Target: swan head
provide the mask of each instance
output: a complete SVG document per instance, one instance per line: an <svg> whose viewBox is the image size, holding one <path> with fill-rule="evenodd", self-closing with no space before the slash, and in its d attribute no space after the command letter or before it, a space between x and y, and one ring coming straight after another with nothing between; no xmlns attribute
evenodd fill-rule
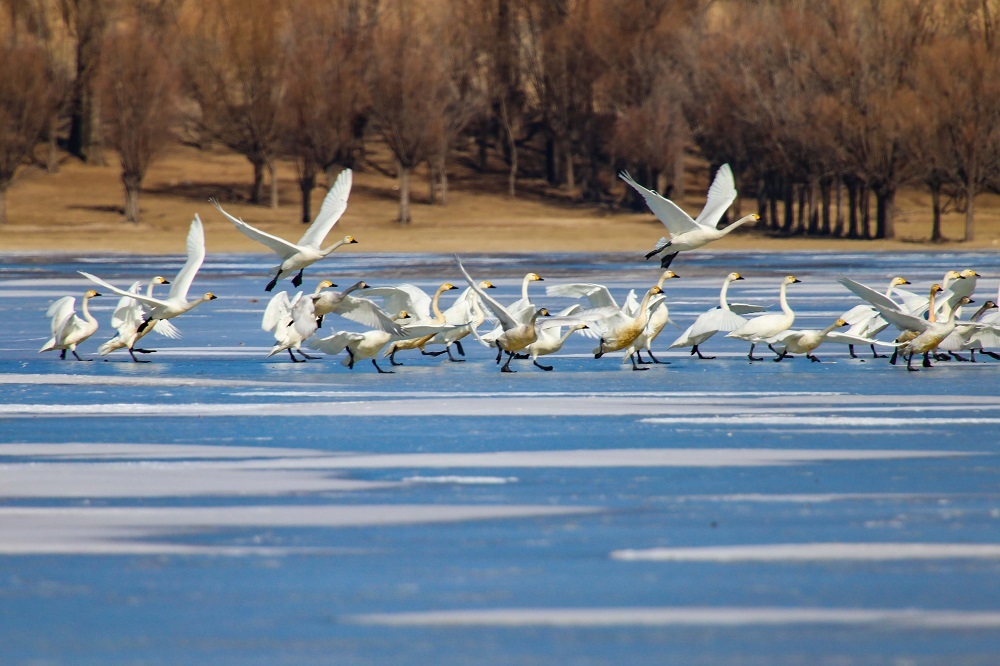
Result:
<svg viewBox="0 0 1000 666"><path fill-rule="evenodd" d="M951 270L946 273L944 277L944 281L951 281L961 279L965 279L963 275L957 271Z"/></svg>
<svg viewBox="0 0 1000 666"><path fill-rule="evenodd" d="M943 289L941 285L937 283L936 283L931 286L930 290L930 294L933 295L935 294L943 291Z"/></svg>
<svg viewBox="0 0 1000 666"><path fill-rule="evenodd" d="M977 278L982 276L974 270L970 269L965 269L959 274L961 278L970 278L975 277Z"/></svg>
<svg viewBox="0 0 1000 666"><path fill-rule="evenodd" d="M662 275L662 279L671 279L680 278L681 276L668 269Z"/></svg>
<svg viewBox="0 0 1000 666"><path fill-rule="evenodd" d="M911 282L906 279L902 277L895 277L891 282L891 286L893 287L911 284Z"/></svg>
<svg viewBox="0 0 1000 666"><path fill-rule="evenodd" d="M987 310L991 309L996 308L998 307L996 302L992 300L988 300L983 304L982 308L983 310Z"/></svg>
<svg viewBox="0 0 1000 666"><path fill-rule="evenodd" d="M165 278L161 276L156 276L152 279L152 283L158 285L163 285L170 284L170 281Z"/></svg>
<svg viewBox="0 0 1000 666"><path fill-rule="evenodd" d="M482 289L496 289L496 286L488 280L482 280L478 286Z"/></svg>
<svg viewBox="0 0 1000 666"><path fill-rule="evenodd" d="M726 280L729 282L740 280L744 280L744 277L737 272L732 272L727 276Z"/></svg>
<svg viewBox="0 0 1000 666"><path fill-rule="evenodd" d="M202 298L203 302L204 301L216 300L218 297L214 294L210 292L207 292Z"/></svg>
<svg viewBox="0 0 1000 666"><path fill-rule="evenodd" d="M441 292L458 289L459 288L455 286L451 283L444 283L439 287L439 291Z"/></svg>
<svg viewBox="0 0 1000 666"><path fill-rule="evenodd" d="M788 275L783 279L783 284L787 285L802 282L793 275Z"/></svg>
<svg viewBox="0 0 1000 666"><path fill-rule="evenodd" d="M654 285L654 286L650 288L648 294L653 295L664 293L661 287Z"/></svg>
<svg viewBox="0 0 1000 666"><path fill-rule="evenodd" d="M543 307L538 310L537 313L538 316L542 316L547 317L551 316L550 312L545 308Z"/></svg>
<svg viewBox="0 0 1000 666"><path fill-rule="evenodd" d="M845 327L851 325L842 318L840 318L834 324L835 328Z"/></svg>
<svg viewBox="0 0 1000 666"><path fill-rule="evenodd" d="M959 307L965 305L975 303L974 300L964 295L958 302L955 307Z"/></svg>
<svg viewBox="0 0 1000 666"><path fill-rule="evenodd" d="M96 291L97 290L90 289L84 294L84 298L87 299L103 295Z"/></svg>
<svg viewBox="0 0 1000 666"><path fill-rule="evenodd" d="M412 318L408 311L402 310L396 315L395 320L404 320Z"/></svg>
<svg viewBox="0 0 1000 666"><path fill-rule="evenodd" d="M317 285L317 291L329 288L336 287L337 285L331 281L326 279L321 281Z"/></svg>
<svg viewBox="0 0 1000 666"><path fill-rule="evenodd" d="M544 279L536 273L532 272L525 275L525 280L529 281L544 281Z"/></svg>
<svg viewBox="0 0 1000 666"><path fill-rule="evenodd" d="M352 236L350 235L344 237L343 242L346 244L357 244L358 240Z"/></svg>

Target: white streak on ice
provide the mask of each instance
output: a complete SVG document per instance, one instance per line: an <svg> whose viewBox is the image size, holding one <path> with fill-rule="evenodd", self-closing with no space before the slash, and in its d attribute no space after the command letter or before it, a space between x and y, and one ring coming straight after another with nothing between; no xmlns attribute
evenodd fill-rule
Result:
<svg viewBox="0 0 1000 666"><path fill-rule="evenodd" d="M641 419L643 423L670 425L677 424L723 426L756 426L760 425L775 426L780 425L789 430L804 426L885 428L929 426L992 425L1000 424L1000 417L912 417L906 418L884 417L844 416L831 415L825 416L801 416L789 414L740 414L731 416L699 417L656 417Z"/></svg>
<svg viewBox="0 0 1000 666"><path fill-rule="evenodd" d="M316 450L292 448L167 444L75 443L11 443L0 445L0 458L7 457L14 458L25 457L62 460L127 459L159 460L170 459L238 459L292 457L304 457L328 454Z"/></svg>
<svg viewBox="0 0 1000 666"><path fill-rule="evenodd" d="M518 477L476 476L463 476L452 475L448 476L416 476L406 477L401 480L405 483L446 484L471 485L499 485L517 482Z"/></svg>
<svg viewBox="0 0 1000 666"><path fill-rule="evenodd" d="M808 625L871 625L878 627L933 629L1000 629L1000 613L952 610L782 607L606 607L602 608L512 608L365 614L345 617L347 621L365 625L402 626L581 627L648 626L717 627Z"/></svg>
<svg viewBox="0 0 1000 666"><path fill-rule="evenodd" d="M959 559L1000 559L1000 544L945 543L834 543L777 544L676 548L625 549L613 551L611 555L612 559L627 561L688 562L713 562L720 563L753 562L874 561Z"/></svg>

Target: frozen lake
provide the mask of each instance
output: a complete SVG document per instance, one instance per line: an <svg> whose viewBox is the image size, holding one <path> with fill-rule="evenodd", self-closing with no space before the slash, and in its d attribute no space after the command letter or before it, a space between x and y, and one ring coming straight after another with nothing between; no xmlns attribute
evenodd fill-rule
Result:
<svg viewBox="0 0 1000 666"><path fill-rule="evenodd" d="M349 370L335 357L292 365L286 354L264 359L273 339L260 326L269 257L210 254L191 291L220 296L177 320L181 340L147 336L151 364L135 364L122 352L88 363L59 360L57 352L36 353L48 335L47 303L90 287L76 270L92 272L119 286L177 272L183 257L0 255L0 392L0 664L478 664L993 665L1000 651L1000 361L941 362L916 374L831 344L815 352L823 361L747 362L747 344L716 336L702 347L712 361L665 349L680 331L667 327L653 348L667 364L636 373L615 354L593 359L594 341L574 335L546 372L514 360L515 374L499 374L492 352L467 339L465 364L403 352L395 375L377 375L368 360ZM778 283L789 272L803 281L788 289L798 328L822 328L859 301L835 281L844 274L881 290L893 275L904 275L920 292L950 269L979 270L978 303L997 294L1000 254L782 254L701 252L679 257L665 289L672 317L682 328L717 301L721 280L732 269L747 277L730 288L730 299L777 308ZM547 281L530 285L534 301L557 311L572 301L544 297L544 285L574 281L605 283L618 298L656 282L657 266L626 255L463 256L471 275L496 282L501 302L517 299L523 273L536 270ZM325 276L344 287L361 278L375 286L409 281L431 291L443 280L463 284L450 256L350 254L306 270L306 288ZM114 333L108 321L117 297L91 301L102 329L78 350L87 359ZM329 316L322 331L358 326Z"/></svg>

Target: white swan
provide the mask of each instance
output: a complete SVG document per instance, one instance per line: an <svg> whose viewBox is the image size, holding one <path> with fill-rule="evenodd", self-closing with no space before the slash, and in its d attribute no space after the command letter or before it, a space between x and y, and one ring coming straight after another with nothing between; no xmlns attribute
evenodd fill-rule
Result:
<svg viewBox="0 0 1000 666"><path fill-rule="evenodd" d="M286 291L281 291L271 298L265 310L260 328L273 333L276 343L267 355L267 359L287 349L292 362L297 363L317 359L301 351L301 344L311 337L319 327L315 310L315 301L299 292L290 300ZM321 290L334 285L328 280L322 280L316 287L314 295L319 294ZM303 359L295 358L294 351L298 352Z"/></svg>
<svg viewBox="0 0 1000 666"><path fill-rule="evenodd" d="M780 350L774 361L778 362L787 357L790 353L803 354L813 362L822 362L812 353L822 344L828 341L849 344L866 343L868 339L862 337L834 331L834 329L849 326L849 323L840 317L833 323L823 329L789 330L779 334L772 343L772 347L777 346Z"/></svg>
<svg viewBox="0 0 1000 666"><path fill-rule="evenodd" d="M661 268L667 268L679 252L700 248L723 237L746 223L758 220L760 215L753 214L745 216L723 229L716 228L737 195L733 174L728 164L724 164L718 171L708 193L705 206L697 218L693 219L675 203L640 185L626 172L620 172L619 177L642 195L651 211L667 227L670 237L661 238L652 251L646 254L647 259L661 254Z"/></svg>
<svg viewBox="0 0 1000 666"><path fill-rule="evenodd" d="M325 248L321 248L321 243L346 210L352 183L352 171L346 168L338 177L326 196L317 216L296 244L258 229L225 211L215 199L209 199L212 204L235 225L237 229L249 238L266 246L276 253L282 261L279 265L273 268L275 275L264 289L270 292L280 279L295 272L292 283L296 288L302 284L302 272L305 268L322 259L341 246L357 242L352 236L348 236Z"/></svg>
<svg viewBox="0 0 1000 666"><path fill-rule="evenodd" d="M562 334L562 326L555 326L539 329L537 339L525 348L525 353L531 358L534 365L545 371L551 371L554 366L538 364L538 357L557 353L573 333L589 328L586 323L581 322L569 326L566 332ZM581 311L581 307L577 304L562 310L557 316L562 317L569 317L576 313Z"/></svg>
<svg viewBox="0 0 1000 666"><path fill-rule="evenodd" d="M915 371L918 369L912 367L912 359L915 354L923 354L922 366L927 368L932 367L929 357L930 353L936 349L940 343L956 329L955 314L958 307L972 302L968 296L964 296L958 300L955 308L950 308L944 322L925 320L909 315L896 315L900 317L911 317L910 325L916 330L920 331L918 335L903 346L902 349L907 358L907 370ZM967 323L969 327L977 324Z"/></svg>
<svg viewBox="0 0 1000 666"><path fill-rule="evenodd" d="M205 258L205 247L203 227L199 216L195 214L186 240L187 260L171 283L171 288L167 298L163 299L132 293L114 286L95 276L83 271L78 271L93 282L121 296L128 296L142 303L146 308L145 318L138 328L138 333L142 335L147 327L156 325L156 321L174 318L209 300L216 300L216 296L209 291L201 297L188 302L187 295L192 283Z"/></svg>
<svg viewBox="0 0 1000 666"><path fill-rule="evenodd" d="M117 335L98 347L99 355L105 356L118 349L126 348L134 362L143 362L135 356L135 352L147 354L156 350L135 348L135 344L151 330L166 337L175 339L180 337L180 332L168 320L159 320L154 325L146 327L140 335L139 329L144 319L144 309L141 303L130 296L121 296L111 319L111 324L117 331ZM170 284L170 282L161 276L155 276L147 286L146 295L152 296L155 285ZM133 294L138 293L142 283L137 281L127 291Z"/></svg>
<svg viewBox="0 0 1000 666"><path fill-rule="evenodd" d="M611 316L597 320L592 327L598 331L599 337L599 344L593 351L595 359L600 358L607 352L625 350L623 361L631 359L633 370L644 370L648 368L639 368L636 362L634 342L644 330L649 320L650 299L657 295L662 293L662 288L654 284L645 294L635 315L631 317L620 311Z"/></svg>
<svg viewBox="0 0 1000 666"><path fill-rule="evenodd" d="M444 344L450 361L463 363L465 359L457 359L451 353L451 345L454 344L460 355L465 356L461 340L471 334L485 322L487 317L479 297L471 287L467 287L456 299L450 307L444 310L445 321L454 326L451 330L436 334L431 340L429 344ZM484 280L479 283L480 289L495 289L496 287L489 280Z"/></svg>
<svg viewBox="0 0 1000 666"><path fill-rule="evenodd" d="M761 342L768 342L777 335L791 328L794 322L795 314L788 304L786 292L788 285L802 282L792 275L788 275L781 281L779 301L782 311L781 313L765 314L749 320L733 331L728 333L726 337L740 339L752 343L747 357L752 361L763 359L752 355L755 345Z"/></svg>
<svg viewBox="0 0 1000 666"><path fill-rule="evenodd" d="M975 354L977 350L996 358L996 354L983 348L988 346L993 347L1000 346L1000 327L993 325L983 328L977 328L959 323L953 332L938 345L938 349L948 351L955 360L975 362ZM977 322L988 323L986 315L988 310L997 308L997 302L988 299L970 318L969 322ZM957 353L964 350L971 351L968 359Z"/></svg>
<svg viewBox="0 0 1000 666"><path fill-rule="evenodd" d="M539 308L531 300L528 292L530 283L545 280L535 272L529 272L522 278L521 298L506 306L506 310L516 319L522 323L526 323ZM496 339L503 333L503 329L500 325L496 325L493 330L481 336L476 335L480 342L491 348L496 347Z"/></svg>
<svg viewBox="0 0 1000 666"><path fill-rule="evenodd" d="M347 350L348 356L341 362L352 370L357 361L369 358L379 374L393 374L392 370L384 370L377 364L376 357L383 348L396 338L432 335L447 329L450 325L424 324L405 324L412 317L404 311L397 314L395 321L401 329L398 335L379 330L371 330L363 332L341 331L320 339L313 338L306 345L312 349L332 354Z"/></svg>
<svg viewBox="0 0 1000 666"><path fill-rule="evenodd" d="M669 362L658 360L652 352L651 345L662 331L666 324L676 325L670 318L665 296L661 293L657 298L651 299L648 306L649 312L647 323L643 330L630 346L635 350L636 359L640 364L648 362L642 360L641 351L644 349L654 364L669 364ZM677 279L681 277L669 269L663 272L656 286L662 290L666 279ZM630 353L626 349L626 354Z"/></svg>
<svg viewBox="0 0 1000 666"><path fill-rule="evenodd" d="M438 332L400 339L391 342L383 353L383 357L388 357L392 366L403 365L395 360L395 353L406 350L419 349L422 355L438 356L447 352L445 350L429 352L425 350L425 346ZM439 301L442 294L446 291L458 289L453 285L447 282L440 285L431 299L429 317L421 317L414 323L423 324L432 324L443 325L447 323L444 313L440 310Z"/></svg>
<svg viewBox="0 0 1000 666"><path fill-rule="evenodd" d="M862 344L870 344L873 358L883 358L884 356L877 353L875 346L876 342L874 338L890 324L879 314L878 310L869 305L860 304L843 313L840 318L848 322L850 327L844 333L848 335L854 335L869 339L870 343L858 343ZM886 298L890 299L899 286L911 284L907 279L897 276L891 280L885 293ZM852 358L857 358L854 349L854 343L849 343L849 353Z"/></svg>
<svg viewBox="0 0 1000 666"><path fill-rule="evenodd" d="M690 354L697 355L699 359L714 359L714 356L704 356L698 347L719 332L731 332L748 321L742 314L761 312L765 308L761 306L746 304L729 304L727 297L728 288L732 282L745 279L737 272L731 272L725 277L719 296L719 305L699 315L693 323L671 344L670 348L692 347Z"/></svg>
<svg viewBox="0 0 1000 666"><path fill-rule="evenodd" d="M333 291L327 288L337 286L326 280L327 286L316 294L308 297L314 301L314 309L318 320L318 324L322 327L324 317L329 314L336 314L369 327L391 333L399 333L399 326L386 312L369 299L353 295L353 292L369 288L368 284L363 281L358 281L341 292Z"/></svg>
<svg viewBox="0 0 1000 666"><path fill-rule="evenodd" d="M76 352L77 345L91 337L98 330L98 321L90 314L88 304L90 299L102 295L91 289L84 294L81 306L82 318L75 313L75 298L71 296L61 298L52 303L47 310L46 316L51 318L51 329L52 337L39 349L39 353L56 349L61 350L60 358L65 360L67 350L71 352L77 360L84 361Z"/></svg>

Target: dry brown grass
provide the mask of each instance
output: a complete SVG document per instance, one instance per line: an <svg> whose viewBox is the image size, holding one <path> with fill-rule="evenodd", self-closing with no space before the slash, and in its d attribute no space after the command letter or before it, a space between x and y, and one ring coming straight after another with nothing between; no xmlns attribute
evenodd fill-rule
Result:
<svg viewBox="0 0 1000 666"><path fill-rule="evenodd" d="M141 198L142 223L130 226L122 218L123 193L116 156L108 154L108 167L88 166L71 159L64 160L60 172L52 175L33 169L23 169L8 195L9 223L0 229L0 251L182 253L186 228L195 212L204 220L209 252L262 252L262 247L239 234L206 200L216 196L228 210L266 231L294 240L305 230L299 219L298 190L292 165L282 164L279 170L282 206L278 210L246 204L252 172L245 158L223 151L202 151L179 145L154 164L147 176ZM561 202L557 197L541 196L538 183L524 182L523 195L511 200L505 193L505 174L500 170L483 176L462 167L453 167L448 206L427 206L426 181L418 174L414 187L413 224L404 227L394 222L398 209L395 180L371 168L355 174L349 208L330 237L351 233L361 242L350 249L359 252L514 252L547 251L645 253L664 232L652 215L614 212L605 207ZM927 244L930 233L929 195L906 189L898 197L897 240L879 242L800 238L772 238L761 230L742 231L713 245L717 249L823 250L850 251L945 249L954 251L1000 249L1000 196L984 195L977 199L977 240L973 243ZM704 201L705 179L690 178L684 206L695 213ZM944 236L957 239L962 234L963 216L953 212L944 218ZM314 190L314 211L318 210L326 187Z"/></svg>

